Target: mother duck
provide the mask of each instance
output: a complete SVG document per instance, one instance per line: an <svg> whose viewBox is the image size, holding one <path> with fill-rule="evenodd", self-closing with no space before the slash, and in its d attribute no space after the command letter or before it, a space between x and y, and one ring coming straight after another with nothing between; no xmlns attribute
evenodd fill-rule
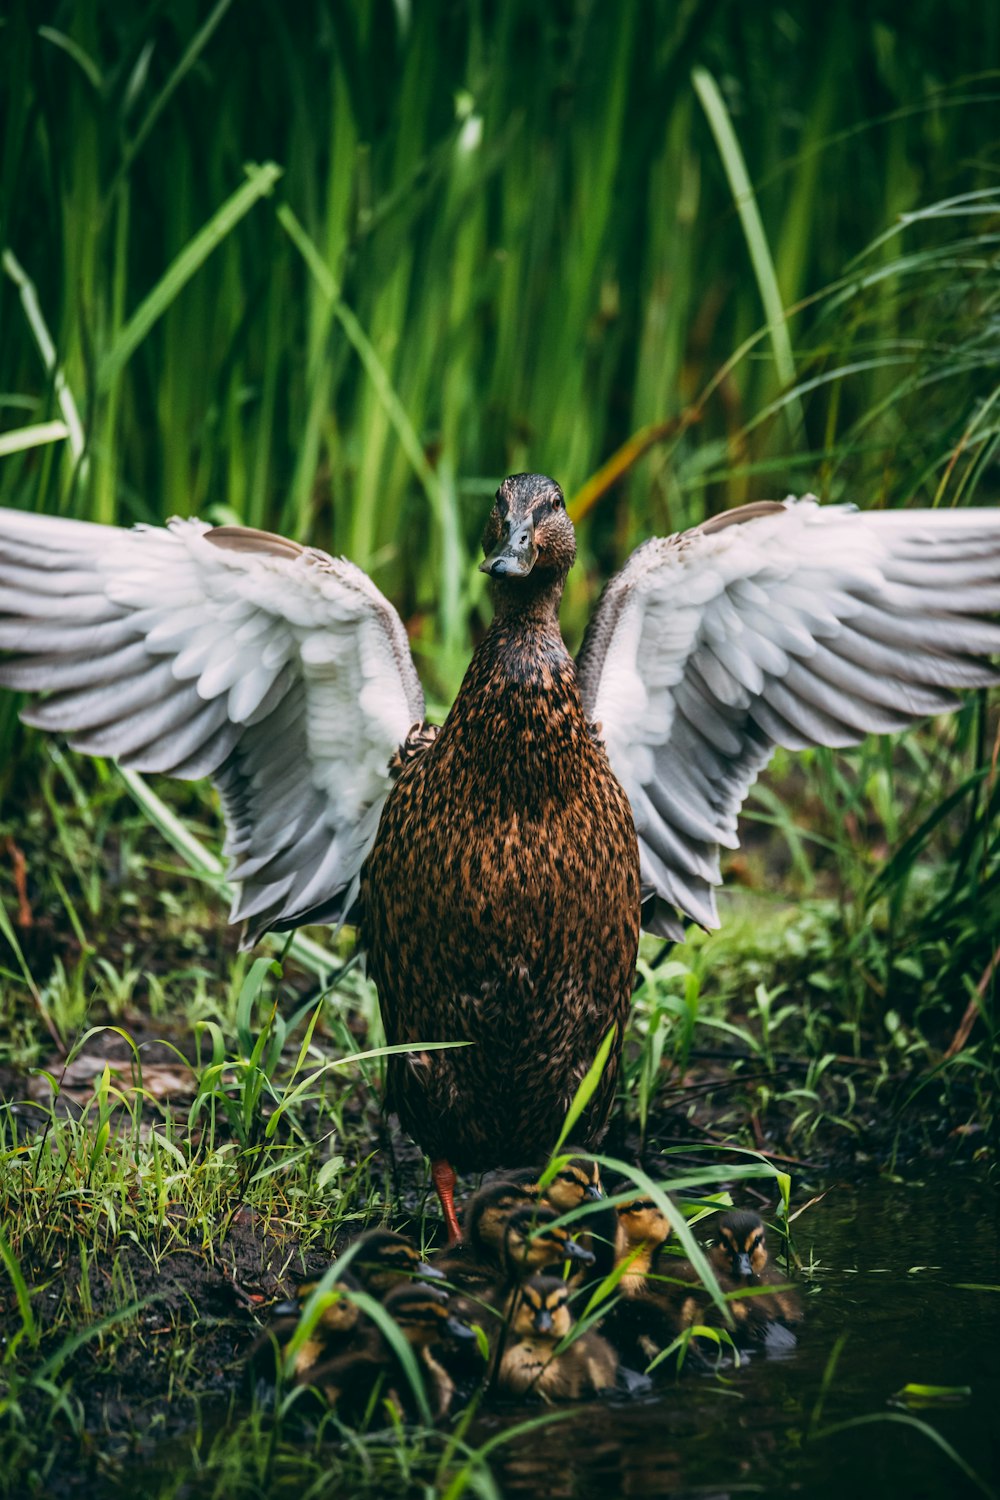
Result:
<svg viewBox="0 0 1000 1500"><path fill-rule="evenodd" d="M845 746L957 706L953 691L1000 681L983 658L999 650L1000 521L994 510L860 512L807 498L744 505L687 532L642 544L602 594L575 665L562 640L557 611L576 543L560 486L544 475L516 474L501 484L483 536L496 613L441 729L429 725L401 618L364 573L347 561L258 530L184 520L127 530L0 510L0 684L48 695L23 718L139 770L214 779L223 801L232 878L239 883L231 919L244 923L247 947L268 930L358 917L390 1043L466 1042L473 1045L390 1057L387 1101L428 1154L452 1237L454 1171L533 1162L549 1147L603 1036L616 1027L609 1063L576 1138L585 1146L599 1140L610 1109L641 924L659 935L682 937L685 919L714 928L720 846L735 847L738 809L775 747Z"/></svg>

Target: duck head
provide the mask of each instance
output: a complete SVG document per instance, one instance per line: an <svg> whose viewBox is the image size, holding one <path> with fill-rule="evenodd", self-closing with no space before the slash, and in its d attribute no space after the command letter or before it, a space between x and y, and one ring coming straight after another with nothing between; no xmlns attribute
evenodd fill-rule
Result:
<svg viewBox="0 0 1000 1500"><path fill-rule="evenodd" d="M479 569L495 579L522 580L530 577L547 581L564 578L576 557L575 531L567 512L562 489L551 477L537 474L518 474L507 477L500 486L483 535L484 560Z"/></svg>
<svg viewBox="0 0 1000 1500"><path fill-rule="evenodd" d="M575 1155L565 1161L544 1190L544 1195L547 1201L562 1212L567 1212L583 1203L600 1201L604 1196L601 1185L599 1165L587 1156Z"/></svg>
<svg viewBox="0 0 1000 1500"><path fill-rule="evenodd" d="M557 1222L559 1216L555 1210L545 1205L532 1205L515 1210L507 1222L504 1244L504 1264L509 1276L516 1280L540 1272L569 1260L579 1265L588 1266L594 1263L594 1254L575 1241L565 1227Z"/></svg>
<svg viewBox="0 0 1000 1500"><path fill-rule="evenodd" d="M670 1235L669 1221L658 1205L648 1198L637 1198L617 1205L620 1243L623 1251L627 1252L639 1247L655 1247L663 1243Z"/></svg>
<svg viewBox="0 0 1000 1500"><path fill-rule="evenodd" d="M439 1287L420 1283L398 1286L385 1298L384 1307L393 1318L412 1347L426 1348L434 1344L451 1341L467 1342L475 1339L474 1329L452 1313L448 1293Z"/></svg>
<svg viewBox="0 0 1000 1500"><path fill-rule="evenodd" d="M711 1257L717 1268L737 1280L756 1280L764 1270L768 1257L766 1246L764 1225L757 1214L747 1211L725 1213L718 1222L718 1240Z"/></svg>
<svg viewBox="0 0 1000 1500"><path fill-rule="evenodd" d="M572 1325L572 1317L569 1306L569 1286L558 1277L535 1275L523 1283L513 1319L513 1330L519 1337L542 1336L554 1342L566 1336Z"/></svg>
<svg viewBox="0 0 1000 1500"><path fill-rule="evenodd" d="M386 1230L376 1230L363 1235L355 1242L357 1249L350 1268L366 1291L381 1298L395 1286L414 1279L429 1280L440 1279L440 1273L424 1261L413 1242L401 1234Z"/></svg>

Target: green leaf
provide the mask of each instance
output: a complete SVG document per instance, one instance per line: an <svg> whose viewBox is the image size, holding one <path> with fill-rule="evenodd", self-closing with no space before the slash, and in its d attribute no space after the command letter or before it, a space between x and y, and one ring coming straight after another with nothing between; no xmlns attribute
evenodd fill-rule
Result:
<svg viewBox="0 0 1000 1500"><path fill-rule="evenodd" d="M594 1060L581 1081L568 1110L546 1171L540 1180L543 1187L551 1180L559 1169L558 1154L592 1098L602 1077L618 1030L617 1025L613 1025L602 1040Z"/></svg>

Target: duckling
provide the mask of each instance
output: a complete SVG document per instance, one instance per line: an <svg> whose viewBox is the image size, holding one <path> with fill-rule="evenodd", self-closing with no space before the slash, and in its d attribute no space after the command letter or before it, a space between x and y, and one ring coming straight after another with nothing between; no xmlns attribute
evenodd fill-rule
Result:
<svg viewBox="0 0 1000 1500"><path fill-rule="evenodd" d="M644 1296L649 1291L649 1277L657 1275L661 1262L661 1251L671 1232L668 1218L653 1200L640 1197L617 1205L618 1226L615 1255L615 1267L627 1262L628 1268L621 1277L618 1286L623 1296L633 1298Z"/></svg>
<svg viewBox="0 0 1000 1500"><path fill-rule="evenodd" d="M641 928L682 939L686 921L715 928L720 846L736 847L740 805L776 747L844 746L958 706L953 691L1000 681L986 658L1000 647L1000 515L996 510L870 511L803 500L757 501L638 548L601 596L575 664L562 641L557 612L577 545L561 487L547 475L515 474L501 483L482 538L495 612L441 729L429 725L402 619L362 571L346 561L263 531L182 519L129 531L11 510L0 513L0 685L52 695L23 714L28 723L69 734L75 747L145 771L214 779L222 798L236 896L231 914L249 947L267 930L356 917L378 991L387 1041L412 1048L387 1058L387 1103L427 1153L451 1238L458 1238L454 1168L478 1170L532 1160L539 1141L552 1140L604 1036L614 1043L579 1128L585 1148L601 1140L614 1096ZM427 1052L425 1040L473 1043Z"/></svg>
<svg viewBox="0 0 1000 1500"><path fill-rule="evenodd" d="M298 1384L307 1379L309 1372L316 1364L344 1352L357 1337L366 1321L350 1294L350 1289L341 1281L331 1287L330 1298L309 1335L296 1352L293 1375ZM313 1279L299 1284L293 1296L273 1305L269 1322L250 1350L248 1368L251 1390L260 1382L267 1386L274 1386L277 1371L282 1370L292 1337L298 1328L303 1308L318 1283Z"/></svg>
<svg viewBox="0 0 1000 1500"><path fill-rule="evenodd" d="M382 1229L367 1232L351 1243L355 1249L349 1265L331 1289L331 1298L308 1337L298 1349L295 1360L295 1376L301 1378L321 1360L326 1360L344 1351L366 1322L349 1293L359 1289L381 1300L397 1285L417 1279L442 1280L442 1273L422 1260L413 1242L404 1235ZM272 1378L275 1345L282 1361L306 1303L318 1285L319 1277L298 1283L294 1295L273 1307L271 1321L250 1353L251 1372Z"/></svg>
<svg viewBox="0 0 1000 1500"><path fill-rule="evenodd" d="M748 1292L746 1296L732 1296L729 1304L739 1331L744 1337L759 1338L765 1335L770 1324L788 1325L798 1322L802 1316L802 1305L797 1293L787 1283L787 1278L770 1262L764 1223L754 1211L734 1210L720 1217L717 1226L718 1238L709 1251L709 1258L722 1290L727 1293ZM685 1326L707 1319L699 1314L708 1310L699 1307L699 1295L695 1294L682 1305L680 1317ZM775 1289L767 1292L756 1290L765 1286Z"/></svg>
<svg viewBox="0 0 1000 1500"><path fill-rule="evenodd" d="M463 1234L460 1242L432 1258L432 1264L453 1288L481 1306L492 1305L492 1295L504 1271L504 1243L508 1221L516 1210L533 1205L533 1196L520 1183L504 1178L486 1184L469 1201L463 1218ZM468 1315L470 1304L464 1303L462 1315Z"/></svg>
<svg viewBox="0 0 1000 1500"><path fill-rule="evenodd" d="M788 1326L802 1318L801 1303L795 1291L787 1286L786 1279L769 1262L763 1223L755 1212L729 1211L718 1220L716 1242L708 1249L708 1258L735 1322L734 1337L742 1347L763 1343L770 1354L784 1354L796 1345ZM656 1340L646 1336L641 1345L649 1354L657 1342L661 1348L671 1335L700 1324L712 1327L722 1326L721 1314L706 1292L693 1265L689 1260L664 1258L661 1268L664 1277L650 1284L642 1301L642 1315L651 1329L658 1318ZM775 1291L757 1291L764 1287L774 1287Z"/></svg>
<svg viewBox="0 0 1000 1500"><path fill-rule="evenodd" d="M543 1273L551 1268L560 1267L567 1261L584 1266L592 1266L594 1254L575 1239L568 1228L558 1222L559 1213L543 1204L517 1208L508 1218L504 1239L503 1257L508 1289L517 1285L527 1276Z"/></svg>
<svg viewBox="0 0 1000 1500"><path fill-rule="evenodd" d="M558 1277L534 1275L523 1283L511 1321L510 1335L500 1361L498 1379L501 1388L515 1395L534 1394L547 1401L580 1399L616 1385L617 1358L609 1343L590 1329L557 1353L558 1344L569 1334L573 1322L569 1304L570 1287Z"/></svg>
<svg viewBox="0 0 1000 1500"><path fill-rule="evenodd" d="M492 1263L498 1268L503 1267L504 1245L508 1223L515 1212L533 1208L537 1201L537 1193L514 1178L505 1177L483 1186L469 1201L463 1221L463 1242L471 1256Z"/></svg>
<svg viewBox="0 0 1000 1500"><path fill-rule="evenodd" d="M363 1290L381 1300L398 1285L414 1280L430 1281L442 1279L442 1272L423 1260L413 1241L401 1233L380 1229L367 1232L351 1243L355 1250L345 1277L353 1279Z"/></svg>
<svg viewBox="0 0 1000 1500"><path fill-rule="evenodd" d="M603 1201L599 1164L584 1154L572 1154L563 1164L543 1189L539 1183L545 1169L528 1168L505 1174L505 1179L517 1183L534 1199L539 1199L563 1215L587 1203L597 1203ZM594 1261L589 1268L579 1267L569 1277L571 1284L590 1286L604 1279L614 1267L617 1228L617 1217L614 1208L602 1208L575 1222L573 1228L578 1243L593 1253Z"/></svg>
<svg viewBox="0 0 1000 1500"><path fill-rule="evenodd" d="M380 1329L372 1328L361 1343L329 1361L314 1364L307 1373L307 1383L319 1392L344 1421L359 1422L371 1411L378 1396L391 1404L400 1418L417 1419L419 1411L414 1394L394 1348ZM454 1392L454 1381L440 1358L441 1350L475 1340L474 1331L452 1313L447 1292L438 1287L418 1283L397 1286L386 1295L384 1305L415 1353L435 1421L447 1414Z"/></svg>
<svg viewBox="0 0 1000 1500"><path fill-rule="evenodd" d="M541 1198L564 1213L586 1201L600 1201L603 1197L599 1165L595 1160L582 1154L574 1154L576 1149L568 1146L565 1150L567 1158L543 1189L540 1182L547 1165L504 1171L499 1180L517 1183L534 1199Z"/></svg>

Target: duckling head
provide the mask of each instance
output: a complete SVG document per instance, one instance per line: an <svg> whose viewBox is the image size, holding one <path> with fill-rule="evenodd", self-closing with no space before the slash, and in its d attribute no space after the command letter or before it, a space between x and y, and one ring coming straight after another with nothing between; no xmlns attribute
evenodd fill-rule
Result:
<svg viewBox="0 0 1000 1500"><path fill-rule="evenodd" d="M638 1198L617 1205L618 1223L626 1251L641 1246L658 1246L666 1240L670 1233L670 1224L665 1214L650 1198Z"/></svg>
<svg viewBox="0 0 1000 1500"><path fill-rule="evenodd" d="M556 1173L544 1190L545 1200L564 1214L585 1202L598 1201L603 1198L599 1165L589 1157L577 1155L570 1157Z"/></svg>
<svg viewBox="0 0 1000 1500"><path fill-rule="evenodd" d="M513 1212L507 1223L504 1241L504 1263L509 1275L519 1279L539 1272L568 1260L584 1265L593 1265L594 1254L575 1241L566 1227L556 1222L559 1216L555 1210L546 1206L530 1204Z"/></svg>
<svg viewBox="0 0 1000 1500"><path fill-rule="evenodd" d="M521 1187L526 1197L534 1201L540 1200L564 1213L578 1207L584 1202L599 1201L603 1198L599 1166L595 1161L583 1155L575 1155L565 1160L559 1170L544 1187L540 1185L545 1169L526 1168L504 1173L504 1180L516 1183Z"/></svg>
<svg viewBox="0 0 1000 1500"><path fill-rule="evenodd" d="M473 1196L466 1211L464 1226L464 1239L473 1253L499 1264L502 1260L505 1234L510 1217L516 1210L532 1206L534 1199L530 1186L514 1179L503 1179L488 1184Z"/></svg>
<svg viewBox="0 0 1000 1500"><path fill-rule="evenodd" d="M376 1230L362 1236L355 1242L357 1249L350 1263L350 1269L366 1291L380 1298L402 1283L417 1279L434 1280L442 1279L442 1273L423 1261L415 1245L404 1235L386 1230Z"/></svg>
<svg viewBox="0 0 1000 1500"><path fill-rule="evenodd" d="M758 1215L749 1211L735 1211L723 1215L718 1222L718 1242L713 1249L711 1258L716 1267L737 1280L754 1280L763 1272L768 1260L764 1226Z"/></svg>
<svg viewBox="0 0 1000 1500"><path fill-rule="evenodd" d="M330 1299L321 1311L314 1328L314 1339L322 1339L324 1335L337 1337L348 1334L354 1330L359 1320L359 1310L347 1291L341 1286L335 1284L331 1289ZM300 1283L296 1288L294 1296L278 1303L271 1310L272 1318L279 1320L298 1320L306 1303L319 1284L316 1279Z"/></svg>
<svg viewBox="0 0 1000 1500"><path fill-rule="evenodd" d="M475 1338L474 1330L454 1315L450 1307L449 1294L440 1287L418 1283L398 1286L386 1296L384 1304L410 1345L416 1348L426 1348L432 1345L453 1341L466 1342Z"/></svg>
<svg viewBox="0 0 1000 1500"><path fill-rule="evenodd" d="M530 576L547 580L565 577L576 556L575 534L560 486L550 477L537 474L516 474L505 479L498 490L483 536L484 561L480 565L481 570L496 579L524 579Z"/></svg>
<svg viewBox="0 0 1000 1500"><path fill-rule="evenodd" d="M572 1319L569 1303L570 1290L566 1282L559 1277L535 1275L523 1283L512 1323L513 1332L520 1337L543 1336L554 1342L564 1337L570 1330Z"/></svg>

